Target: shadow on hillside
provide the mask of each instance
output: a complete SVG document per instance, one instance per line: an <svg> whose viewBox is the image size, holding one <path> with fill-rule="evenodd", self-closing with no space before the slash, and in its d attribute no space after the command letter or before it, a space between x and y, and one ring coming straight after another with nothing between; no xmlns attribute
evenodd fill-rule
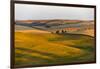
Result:
<svg viewBox="0 0 100 69"><path fill-rule="evenodd" d="M16 49L27 52L30 54L31 53L37 53L43 55L50 56L54 58L56 58L60 57L60 56L52 54L53 53L48 53L35 50L26 48L22 48L18 47Z"/></svg>
<svg viewBox="0 0 100 69"><path fill-rule="evenodd" d="M29 60L28 62L22 61L24 60L18 61L15 62L15 67L29 66L32 65L30 66L43 65L57 64L73 63L82 62L91 61L95 59L91 57L94 57L90 55L92 54L90 54L86 55L88 54L76 56L60 56L50 53L43 52L35 50L24 48L18 48L18 47L15 49L23 51L22 53L16 53L15 56L17 58L21 58L19 59L24 58L25 58ZM54 59L50 59L46 58L33 55L32 54L32 53L36 53L44 56L52 57ZM88 59L91 58L93 59ZM26 52L28 53L25 53Z"/></svg>
<svg viewBox="0 0 100 69"><path fill-rule="evenodd" d="M93 36L83 34L79 34L69 33L56 33L54 34L63 35L68 35L74 37L78 36L76 37L83 36L84 37L85 36L89 37L94 38Z"/></svg>

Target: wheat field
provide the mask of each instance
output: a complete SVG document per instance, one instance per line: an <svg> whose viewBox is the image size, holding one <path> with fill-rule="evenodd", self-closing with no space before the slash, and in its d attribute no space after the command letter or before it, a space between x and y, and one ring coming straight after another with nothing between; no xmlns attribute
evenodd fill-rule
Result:
<svg viewBox="0 0 100 69"><path fill-rule="evenodd" d="M38 65L42 65L59 64L75 63L84 62L90 62L95 61L95 56L94 52L95 54L94 38L90 36L78 34L57 34L47 33L43 33L39 34L41 33L24 32L15 32L15 67L18 67L31 65L33 66Z"/></svg>

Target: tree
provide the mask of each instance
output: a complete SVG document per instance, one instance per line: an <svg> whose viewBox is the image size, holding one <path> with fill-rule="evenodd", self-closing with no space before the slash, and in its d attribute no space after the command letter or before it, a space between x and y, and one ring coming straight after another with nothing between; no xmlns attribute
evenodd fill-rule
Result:
<svg viewBox="0 0 100 69"><path fill-rule="evenodd" d="M58 29L56 32L58 35L60 33Z"/></svg>
<svg viewBox="0 0 100 69"><path fill-rule="evenodd" d="M65 33L63 29L62 32L63 33Z"/></svg>
<svg viewBox="0 0 100 69"><path fill-rule="evenodd" d="M64 32L66 33L68 31L65 30Z"/></svg>

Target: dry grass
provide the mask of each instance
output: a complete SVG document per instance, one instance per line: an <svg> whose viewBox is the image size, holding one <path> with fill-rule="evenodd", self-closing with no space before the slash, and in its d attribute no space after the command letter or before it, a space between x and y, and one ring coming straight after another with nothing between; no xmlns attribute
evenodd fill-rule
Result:
<svg viewBox="0 0 100 69"><path fill-rule="evenodd" d="M51 33L51 32L40 30L35 29L33 30L18 30L15 32L19 32L28 33Z"/></svg>
<svg viewBox="0 0 100 69"><path fill-rule="evenodd" d="M94 29L87 29L89 30L85 30L83 34L90 35L90 36L94 36Z"/></svg>

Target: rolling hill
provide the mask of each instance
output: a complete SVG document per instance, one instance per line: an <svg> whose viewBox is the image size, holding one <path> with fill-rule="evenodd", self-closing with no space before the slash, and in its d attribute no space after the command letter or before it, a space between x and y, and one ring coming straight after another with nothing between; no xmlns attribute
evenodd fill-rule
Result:
<svg viewBox="0 0 100 69"><path fill-rule="evenodd" d="M94 28L94 21L90 21L74 20L61 20L57 19L59 20L26 20L16 21L15 28L15 67L18 67L31 66L29 65L33 66L44 65L61 64L78 63L90 62L94 62L95 60L95 45ZM58 31L58 29L60 33L53 33L56 31ZM62 33L62 29L64 32L66 29L66 32ZM44 26L49 26L51 27L46 27Z"/></svg>
<svg viewBox="0 0 100 69"><path fill-rule="evenodd" d="M95 52L94 37L89 36L80 34L59 34L45 33L39 34L41 33L24 32L15 32L15 58L16 56L15 61L15 67L20 67L32 65L33 66L38 65L42 65L59 64L75 63L86 62L91 62L95 61Z"/></svg>
<svg viewBox="0 0 100 69"><path fill-rule="evenodd" d="M59 20L55 19L53 20L26 20L16 21L15 28L17 31L20 30L32 30L37 29L45 31L48 31L52 33L52 32L55 33L57 31L63 31L61 30L67 31L67 33L82 34L93 36L94 36L95 33L93 32L95 31L94 28L94 21L90 21L76 20L65 20L57 19Z"/></svg>

